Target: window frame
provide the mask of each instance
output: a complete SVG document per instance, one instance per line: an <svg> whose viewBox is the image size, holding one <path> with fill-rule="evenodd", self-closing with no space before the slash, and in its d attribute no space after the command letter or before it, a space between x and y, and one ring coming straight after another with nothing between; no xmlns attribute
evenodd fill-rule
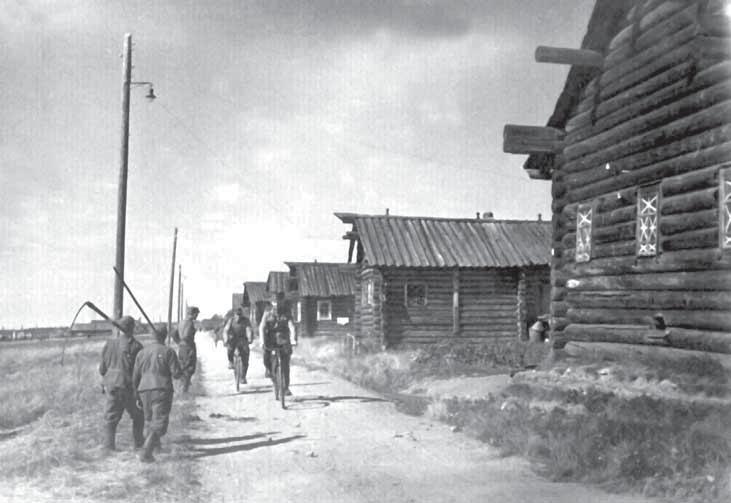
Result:
<svg viewBox="0 0 731 503"><path fill-rule="evenodd" d="M718 218L719 246L720 250L725 252L731 249L731 166L719 169L719 191L718 195L719 209Z"/></svg>
<svg viewBox="0 0 731 503"><path fill-rule="evenodd" d="M593 246L593 223L595 211L595 203L582 203L577 206L576 217L576 237L574 259L575 263L582 263L591 261ZM581 229L587 227L589 229L587 238L588 238L587 246L583 247L588 249L588 251L579 255L579 244L581 241ZM585 222L588 222L588 225L581 225ZM588 219L587 221L586 215L588 215Z"/></svg>
<svg viewBox="0 0 731 503"><path fill-rule="evenodd" d="M427 307L429 303L429 293L428 284L424 281L407 281L404 285L404 304L406 308L420 308ZM409 304L409 286L419 286L423 287L424 291L424 295L423 296L424 300L424 304Z"/></svg>
<svg viewBox="0 0 731 503"><path fill-rule="evenodd" d="M301 323L302 321L302 300L298 300L296 304L295 313L295 322L297 323Z"/></svg>
<svg viewBox="0 0 731 503"><path fill-rule="evenodd" d="M660 182L655 184L644 185L637 188L636 196L635 237L636 242L635 247L635 257L642 259L657 257L660 253L660 207L662 199ZM642 212L644 211L643 202L643 194L654 192L655 203L654 214L655 220L654 224L655 226L654 253L641 253L642 249L641 239L642 233L641 222Z"/></svg>
<svg viewBox="0 0 731 503"><path fill-rule="evenodd" d="M317 300L316 305L316 321L332 321L332 317L333 313L332 308L332 301L327 299L323 299L321 300ZM325 305L329 306L328 307L328 313L327 317L321 315L321 306Z"/></svg>
<svg viewBox="0 0 731 503"><path fill-rule="evenodd" d="M361 298L363 305L373 306L374 302L374 281L371 277L363 282L362 287L362 298Z"/></svg>

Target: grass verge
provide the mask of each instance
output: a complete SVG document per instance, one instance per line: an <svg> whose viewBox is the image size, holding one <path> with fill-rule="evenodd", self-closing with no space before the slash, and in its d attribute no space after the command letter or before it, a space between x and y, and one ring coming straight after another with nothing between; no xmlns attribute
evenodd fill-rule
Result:
<svg viewBox="0 0 731 503"><path fill-rule="evenodd" d="M184 433L196 424L194 392L186 396L176 393L172 411L169 432L163 439L163 451L157 456L157 463L150 465L140 463L132 446L130 418L125 415L119 425L117 436L118 452L106 456L100 447L104 402L97 367L103 341L80 340L63 345L61 341L41 341L30 344L3 347L0 365L9 370L0 386L0 399L6 405L0 413L0 424L4 428L16 428L17 434L0 439L0 463L3 467L0 477L3 487L0 496L20 501L37 499L34 494L39 492L60 500L122 500L135 502L150 501L195 501L204 499L198 486L195 461L188 457Z"/></svg>
<svg viewBox="0 0 731 503"><path fill-rule="evenodd" d="M538 472L553 480L592 483L615 492L635 492L679 501L720 503L731 501L731 409L728 374L722 365L710 357L691 354L668 361L639 357L631 361L607 361L600 358L582 362L553 359L544 348L515 343L502 347L484 345L444 347L367 354L348 357L334 344L315 340L304 342L295 354L301 359L365 387L384 393L403 393L424 378L448 378L505 373L511 369L538 367L533 371L519 374L500 395L477 399L450 397L436 399L418 411L455 426L501 450L504 455L519 455L530 459Z"/></svg>

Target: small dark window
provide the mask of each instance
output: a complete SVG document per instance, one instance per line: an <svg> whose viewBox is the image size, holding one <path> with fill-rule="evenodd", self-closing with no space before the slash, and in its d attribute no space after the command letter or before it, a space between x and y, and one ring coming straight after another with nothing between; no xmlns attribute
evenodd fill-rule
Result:
<svg viewBox="0 0 731 503"><path fill-rule="evenodd" d="M332 305L331 301L327 300L318 300L317 303L317 321L323 321L332 320Z"/></svg>
<svg viewBox="0 0 731 503"><path fill-rule="evenodd" d="M588 262L591 257L591 248L593 209L591 205L582 204L578 206L577 210L576 227L576 239L575 262Z"/></svg>
<svg viewBox="0 0 731 503"><path fill-rule="evenodd" d="M407 283L405 287L405 303L407 307L418 307L427 305L427 287L425 283Z"/></svg>
<svg viewBox="0 0 731 503"><path fill-rule="evenodd" d="M645 187L638 189L637 199L636 242L636 254L640 257L647 257L656 256L658 252L659 233L658 228L659 223L658 219L660 194L658 184L650 187Z"/></svg>

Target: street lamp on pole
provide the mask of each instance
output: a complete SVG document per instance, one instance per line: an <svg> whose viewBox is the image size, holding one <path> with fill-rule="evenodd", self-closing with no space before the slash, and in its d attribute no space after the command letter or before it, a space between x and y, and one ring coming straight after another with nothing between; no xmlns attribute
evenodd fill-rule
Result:
<svg viewBox="0 0 731 503"><path fill-rule="evenodd" d="M121 147L120 166L118 190L117 224L115 264L120 275L115 275L113 315L117 319L121 317L123 312L123 287L125 252L126 208L128 165L129 130L130 100L130 90L132 86L145 85L149 90L146 96L150 101L156 98L151 82L132 82L131 78L132 58L132 47L131 34L125 34L124 42L123 63L122 112Z"/></svg>

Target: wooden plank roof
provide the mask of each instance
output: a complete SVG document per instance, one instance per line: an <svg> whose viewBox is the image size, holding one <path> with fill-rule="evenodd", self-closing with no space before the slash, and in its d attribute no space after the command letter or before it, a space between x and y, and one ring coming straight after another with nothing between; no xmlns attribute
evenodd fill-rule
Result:
<svg viewBox="0 0 731 503"><path fill-rule="evenodd" d="M345 223L351 223L365 253L365 259L370 265L396 267L437 267L490 268L550 265L552 231L550 222L517 220L469 219L394 216L390 215L363 215L348 213L335 213Z"/></svg>
<svg viewBox="0 0 731 503"><path fill-rule="evenodd" d="M288 283L290 276L289 272L285 271L271 271L268 276L266 287L267 292L272 293L277 293L281 292L286 294L289 290Z"/></svg>
<svg viewBox="0 0 731 503"><path fill-rule="evenodd" d="M307 262L287 262L291 272L297 279L298 294L302 297L308 296L325 297L354 295L356 285L355 276L357 268L354 264Z"/></svg>
<svg viewBox="0 0 731 503"><path fill-rule="evenodd" d="M244 305L250 305L257 302L268 301L268 296L266 288L268 284L265 282L244 282Z"/></svg>

